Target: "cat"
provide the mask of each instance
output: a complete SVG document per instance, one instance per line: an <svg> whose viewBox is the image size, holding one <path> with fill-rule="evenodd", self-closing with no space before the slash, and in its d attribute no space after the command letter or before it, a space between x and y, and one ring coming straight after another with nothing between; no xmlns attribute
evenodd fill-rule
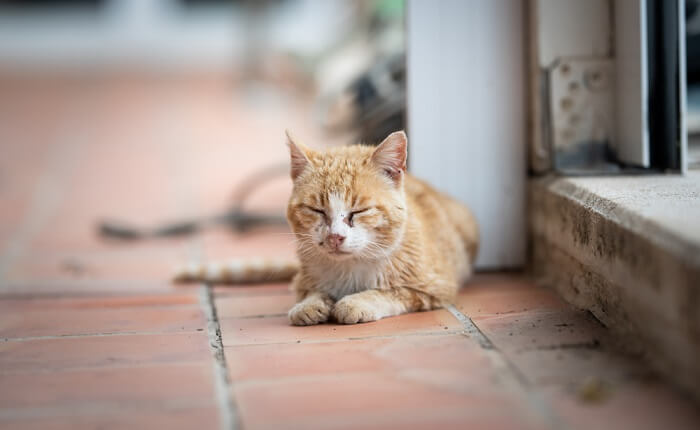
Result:
<svg viewBox="0 0 700 430"><path fill-rule="evenodd" d="M469 209L406 172L407 137L403 130L389 134L377 147L361 145L333 148L323 152L304 147L287 132L287 143L290 153L293 188L287 209L287 219L296 238L298 264L280 261L230 266L193 266L179 273L179 280L231 281L286 280L293 274L292 287L297 296L297 303L287 312L292 325L312 325L332 321L343 324L364 323L409 312L424 311L440 308L453 301L460 285L470 277L480 241L476 220Z"/></svg>

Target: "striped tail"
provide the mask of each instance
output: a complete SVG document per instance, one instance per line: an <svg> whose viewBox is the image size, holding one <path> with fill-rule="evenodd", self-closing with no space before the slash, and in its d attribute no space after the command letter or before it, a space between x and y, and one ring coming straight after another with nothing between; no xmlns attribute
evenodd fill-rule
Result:
<svg viewBox="0 0 700 430"><path fill-rule="evenodd" d="M299 263L294 260L268 259L241 259L227 262L191 263L178 270L174 277L174 282L192 282L223 283L230 284L290 281L299 269Z"/></svg>

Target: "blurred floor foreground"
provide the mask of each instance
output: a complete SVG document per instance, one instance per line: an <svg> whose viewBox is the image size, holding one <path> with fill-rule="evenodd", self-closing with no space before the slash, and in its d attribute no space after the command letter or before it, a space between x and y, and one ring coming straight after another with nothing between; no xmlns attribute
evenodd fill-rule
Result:
<svg viewBox="0 0 700 430"><path fill-rule="evenodd" d="M292 241L282 228L235 235L222 229L206 231L190 238L121 243L98 238L94 223L107 216L144 224L191 215L212 213L225 207L235 184L258 167L288 159L282 135L286 127L318 147L309 100L292 93L269 90L261 86L240 86L220 77L175 78L161 81L120 77L82 79L5 79L0 82L0 285L0 429L89 429L332 428L336 429L399 428L697 429L700 422L697 406L654 377L640 361L619 354L603 327L588 314L575 310L519 274L481 274L463 289L455 308L414 314L353 326L290 327L284 314L294 301L285 284L228 288L172 285L168 279L173 267L191 258L293 255ZM290 185L284 177L254 195L251 207L283 209Z"/></svg>

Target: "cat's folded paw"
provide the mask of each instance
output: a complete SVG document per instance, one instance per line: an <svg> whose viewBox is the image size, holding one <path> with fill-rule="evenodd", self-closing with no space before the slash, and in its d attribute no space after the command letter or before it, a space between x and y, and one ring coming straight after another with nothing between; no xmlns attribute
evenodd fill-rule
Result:
<svg viewBox="0 0 700 430"><path fill-rule="evenodd" d="M329 319L330 307L320 299L316 301L308 302L303 301L293 306L288 313L289 318L291 323L298 326L313 325L325 322Z"/></svg>
<svg viewBox="0 0 700 430"><path fill-rule="evenodd" d="M375 321L381 318L374 310L370 308L366 302L352 298L348 296L342 299L335 304L332 310L332 316L339 324L351 324Z"/></svg>

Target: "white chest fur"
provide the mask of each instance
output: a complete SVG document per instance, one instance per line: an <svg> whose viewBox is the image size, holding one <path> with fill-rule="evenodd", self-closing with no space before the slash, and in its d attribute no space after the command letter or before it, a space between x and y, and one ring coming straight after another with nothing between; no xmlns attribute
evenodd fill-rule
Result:
<svg viewBox="0 0 700 430"><path fill-rule="evenodd" d="M338 300L345 296L369 289L378 289L382 287L384 277L383 275L384 267L376 262L361 262L353 261L351 262L342 262L332 265L327 265L311 268L310 272L314 275L318 283L317 288L326 293L334 300Z"/></svg>

